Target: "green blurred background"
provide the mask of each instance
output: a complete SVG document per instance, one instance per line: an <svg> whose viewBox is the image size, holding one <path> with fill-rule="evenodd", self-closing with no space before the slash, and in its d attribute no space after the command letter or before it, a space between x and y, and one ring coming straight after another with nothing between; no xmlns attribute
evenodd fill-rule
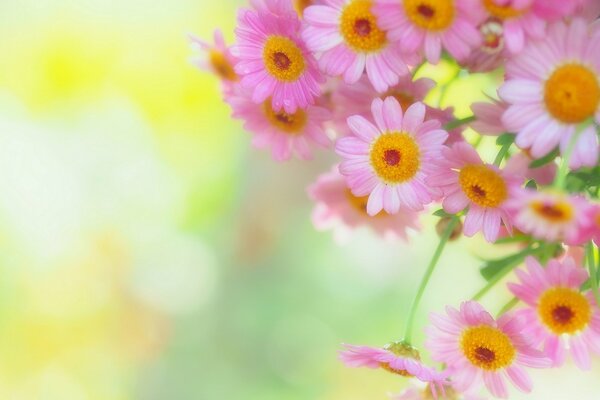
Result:
<svg viewBox="0 0 600 400"><path fill-rule="evenodd" d="M329 232L315 232L310 221L311 205L304 188L336 161L333 155L322 152L313 163L274 163L268 153L251 150L249 137L222 102L216 79L191 67L188 32L210 39L214 28L221 27L231 41L238 1L173 0L166 3L149 0L2 0L0 12L0 399L112 399L228 400L313 399L341 400L384 399L408 383L386 372L345 369L335 358L341 342L380 345L398 338L415 287L436 242L432 219L423 219L423 231L408 244L383 242L366 230L359 230L346 245L337 245ZM420 328L426 323L426 312L469 298L483 283L477 272L478 257L503 253L505 248L491 248L478 238L459 241L448 248L427 293L419 318ZM598 398L598 371L581 375L568 368L535 374L537 386L533 398L563 398L564 392L575 398ZM458 115L469 114L465 105L473 98L482 98L482 87L493 88L490 78L477 77L449 88L447 104L459 104ZM496 311L509 296L502 288L485 300Z"/></svg>

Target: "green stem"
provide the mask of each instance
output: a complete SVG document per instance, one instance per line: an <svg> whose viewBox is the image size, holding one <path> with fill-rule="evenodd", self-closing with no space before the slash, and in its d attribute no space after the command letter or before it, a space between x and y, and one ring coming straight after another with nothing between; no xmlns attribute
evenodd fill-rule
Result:
<svg viewBox="0 0 600 400"><path fill-rule="evenodd" d="M587 126L587 123L579 128L573 135L562 158L562 160L559 166L554 183L554 187L557 188L562 189L565 183L566 177L569 171L569 162L577 141L581 133Z"/></svg>
<svg viewBox="0 0 600 400"><path fill-rule="evenodd" d="M598 284L597 268L596 263L595 253L594 246L591 241L586 247L586 256L590 277L592 292L599 306L600 306L600 292Z"/></svg>
<svg viewBox="0 0 600 400"><path fill-rule="evenodd" d="M410 309L404 336L404 341L410 344L412 336L412 331L415 315L427 285L438 262L443 250L459 220L457 216L453 216L451 220L441 236L440 241L422 279L419 287Z"/></svg>
<svg viewBox="0 0 600 400"><path fill-rule="evenodd" d="M501 163L507 154L512 144L513 143L507 143L502 146L497 155L495 159L493 164L498 167L499 167Z"/></svg>
<svg viewBox="0 0 600 400"><path fill-rule="evenodd" d="M515 297L512 299L502 307L498 313L498 317L504 314L510 310L519 303L519 299Z"/></svg>
<svg viewBox="0 0 600 400"><path fill-rule="evenodd" d="M472 122L476 120L476 116L471 116L460 119L456 119L446 124L444 127L445 130L449 131L461 126Z"/></svg>

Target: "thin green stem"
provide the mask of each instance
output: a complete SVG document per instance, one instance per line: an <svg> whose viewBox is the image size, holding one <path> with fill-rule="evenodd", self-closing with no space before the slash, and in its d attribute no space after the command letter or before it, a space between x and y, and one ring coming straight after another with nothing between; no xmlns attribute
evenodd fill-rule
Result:
<svg viewBox="0 0 600 400"><path fill-rule="evenodd" d="M515 297L512 299L503 306L498 313L498 317L504 314L510 310L519 303L520 300L517 298Z"/></svg>
<svg viewBox="0 0 600 400"><path fill-rule="evenodd" d="M449 131L466 124L468 124L476 120L476 116L471 116L460 119L456 119L446 124L444 127L445 130Z"/></svg>
<svg viewBox="0 0 600 400"><path fill-rule="evenodd" d="M422 279L417 292L411 306L408 317L404 337L404 341L410 343L411 341L415 315L425 290L435 268L445 247L445 246L458 222L458 217L453 216L443 233L440 239L440 241L437 247Z"/></svg>
<svg viewBox="0 0 600 400"><path fill-rule="evenodd" d="M554 188L563 188L565 183L566 177L569 171L569 162L577 141L581 133L587 125L584 125L577 130L573 135L562 158L562 160L559 166L554 183Z"/></svg>
<svg viewBox="0 0 600 400"><path fill-rule="evenodd" d="M495 166L499 167L503 160L507 154L512 144L512 141L511 143L507 143L502 146L497 155L493 163Z"/></svg>
<svg viewBox="0 0 600 400"><path fill-rule="evenodd" d="M600 306L600 292L598 284L598 274L596 262L595 251L594 246L591 241L586 247L586 255L587 263L589 271L592 292L599 306Z"/></svg>

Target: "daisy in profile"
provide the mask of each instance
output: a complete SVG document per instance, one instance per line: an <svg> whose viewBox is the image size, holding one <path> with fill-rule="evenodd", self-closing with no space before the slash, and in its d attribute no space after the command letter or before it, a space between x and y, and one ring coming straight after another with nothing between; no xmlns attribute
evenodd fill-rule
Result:
<svg viewBox="0 0 600 400"><path fill-rule="evenodd" d="M278 14L271 12L269 7L284 10L288 9L280 2L275 1L256 6L258 10L240 10L238 17L238 26L236 30L237 44L232 47L232 52L239 60L235 66L235 71L241 78L241 82L244 87L253 90L252 99L255 103L262 103L270 97L273 109L278 111L282 109L287 113L294 113L299 108L305 108L314 103L320 92L320 85L323 81L314 58L305 46L299 35L300 21L289 4L289 12L282 12Z"/></svg>
<svg viewBox="0 0 600 400"><path fill-rule="evenodd" d="M213 35L214 44L210 44L192 35L189 38L192 48L198 51L205 53L201 56L195 57L192 61L197 67L203 70L211 72L218 76L225 84L230 85L239 81L239 77L234 70L234 66L237 61L235 57L231 54L230 50L226 45L221 31L217 29Z"/></svg>
<svg viewBox="0 0 600 400"><path fill-rule="evenodd" d="M337 76L342 75L346 83L354 83L358 81L365 70L372 85L379 92L385 92L389 87L397 84L400 76L408 74L409 70L404 59L397 46L393 45L387 38L387 32L380 27L372 9L374 3L370 0L324 0L325 5L309 6L304 13L305 26L302 35L309 49L314 52L321 53L319 64L322 71L331 76Z"/></svg>
<svg viewBox="0 0 600 400"><path fill-rule="evenodd" d="M562 241L569 245L580 244L580 232L588 226L587 211L589 206L585 199L559 192L534 190L522 188L516 191L507 204L507 208L511 214L513 226L522 232L531 235L535 238L555 242Z"/></svg>
<svg viewBox="0 0 600 400"><path fill-rule="evenodd" d="M478 28L482 37L482 42L478 47L474 48L469 57L465 60L460 64L471 72L487 72L492 71L500 67L508 55L505 44L503 23L494 18L490 18L480 24Z"/></svg>
<svg viewBox="0 0 600 400"><path fill-rule="evenodd" d="M477 28L478 24L486 18L480 7L477 0L377 0L374 9L381 27L389 32L388 36L390 40L398 43L405 53L423 52L428 61L435 64L439 61L443 49L447 50L453 57L460 61L465 61L473 49L481 44L481 36Z"/></svg>
<svg viewBox="0 0 600 400"><path fill-rule="evenodd" d="M301 159L311 159L313 146L328 147L332 144L325 132L324 123L331 118L329 111L321 107L309 106L305 109L298 109L293 113L288 113L283 110L275 110L269 98L258 104L253 102L251 93L247 90L238 90L225 97L232 110L232 117L244 120L244 128L253 134L252 144L258 148L270 147L274 160L283 161L290 159L293 153Z"/></svg>
<svg viewBox="0 0 600 400"><path fill-rule="evenodd" d="M372 105L372 114L376 126L360 115L348 117L348 125L352 131L351 135L337 140L336 151L343 159L339 169L346 179L353 194L358 197L368 196L367 213L372 216L376 215L383 209L390 214L395 214L403 208L419 211L441 194L438 190L427 185L424 180L436 167L434 160L439 157L442 147L448 136L447 132L441 129L439 121L434 120L424 121L426 109L422 103L414 103L404 113L398 101L392 97L388 97L384 100L374 99Z"/></svg>
<svg viewBox="0 0 600 400"><path fill-rule="evenodd" d="M385 346L384 348L378 348L366 346L344 345L345 349L339 353L340 360L346 365L350 367L365 367L374 369L379 368L404 377L415 378L422 382L427 383L432 395L437 396L441 387L446 381L446 377L444 373L426 365L421 362L419 352L413 347L401 342L395 342Z"/></svg>
<svg viewBox="0 0 600 400"><path fill-rule="evenodd" d="M373 217L368 215L366 209L368 197L355 197L347 186L344 177L339 173L337 165L328 173L322 174L313 185L309 187L308 191L311 198L316 204L312 216L313 223L317 229L322 230L333 229L337 239L344 240L352 230L360 226L368 226L381 236L390 239L399 239L408 240L408 231L414 231L419 230L418 213L407 209L400 209L398 213L392 215L382 212Z"/></svg>
<svg viewBox="0 0 600 400"><path fill-rule="evenodd" d="M429 176L426 181L429 185L442 188L444 194L443 207L446 212L453 214L457 213L468 207L463 231L466 236L472 236L479 231L483 232L485 239L490 242L494 242L497 238L502 224L510 231L511 225L506 203L510 196L519 186L522 181L520 176L507 173L492 165L484 164L475 149L469 143L463 142L442 150L442 158L438 162L440 167L438 172Z"/></svg>
<svg viewBox="0 0 600 400"><path fill-rule="evenodd" d="M579 288L589 277L586 269L576 265L574 260L568 256L561 262L557 260L550 260L544 269L535 258L529 256L526 260L527 270L515 270L521 283L509 283L508 287L517 298L529 306L517 312L526 320L526 334L537 343L542 343L545 354L553 361L553 366L558 367L564 363L567 353L571 354L575 363L580 369L591 369L590 353L600 354L600 311L591 293L582 293Z"/></svg>
<svg viewBox="0 0 600 400"><path fill-rule="evenodd" d="M491 102L475 102L471 105L471 109L476 119L473 123L470 124L471 128L483 135L498 136L508 131L507 130L502 121L502 116L508 107L507 103L490 98Z"/></svg>
<svg viewBox="0 0 600 400"><path fill-rule="evenodd" d="M576 18L569 23L557 22L549 26L547 35L544 39L530 42L521 53L507 62L507 80L499 89L499 96L510 105L503 117L503 121L508 130L517 133L516 144L523 149L528 149L534 158L543 157L559 146L562 154L566 153L575 134L580 129L570 159L570 167L575 168L595 165L598 159L598 140L593 121L600 122L600 52L596 51L598 40L591 40L588 24L582 19Z"/></svg>
<svg viewBox="0 0 600 400"><path fill-rule="evenodd" d="M470 391L478 387L483 383L493 396L504 398L508 396L506 379L523 392L531 392L532 383L524 367L539 368L548 368L552 363L543 353L533 348L531 342L523 333L526 327L524 318L517 317L511 314L505 314L496 321L481 305L473 301L461 303L460 310L446 306L446 315L432 313L430 317L432 325L428 327L426 345L434 360L446 364L454 386L461 391Z"/></svg>

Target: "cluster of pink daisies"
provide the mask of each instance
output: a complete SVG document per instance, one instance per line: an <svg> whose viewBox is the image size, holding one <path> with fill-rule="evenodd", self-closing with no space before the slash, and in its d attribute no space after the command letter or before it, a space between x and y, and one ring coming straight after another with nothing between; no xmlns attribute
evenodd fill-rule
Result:
<svg viewBox="0 0 600 400"><path fill-rule="evenodd" d="M590 369L592 353L600 355L600 295L598 290L600 229L600 167L598 163L600 119L600 0L250 0L250 6L239 11L234 45L228 47L217 30L213 45L192 37L192 44L203 53L194 62L221 78L224 100L232 107L234 118L243 120L256 148L270 148L274 160L311 159L315 147L334 150L335 165L307 189L315 205L313 220L318 229L332 229L339 238L364 225L385 237L408 240L408 233L419 229L419 217L437 203L439 244L412 305L403 339L380 348L347 345L340 356L347 365L383 369L418 382L396 399L480 398L484 386L493 397L508 397L507 382L528 393L533 387L526 369L559 367L569 355L580 369ZM431 313L425 348L442 369L423 363L418 350L411 345L413 319L423 292L446 243L462 234L469 237L479 233L490 243L518 243L519 252L489 263L481 272L489 282L474 298L441 314ZM458 120L451 109L432 105L427 94L438 85L433 80L417 76L424 67L433 68L442 61L456 65L463 75L487 73L504 78L488 102L471 104L472 116ZM514 268L517 281L507 285L514 298L495 318L476 301ZM477 150L484 136L496 136L497 155L487 163ZM468 141L463 134L467 127L479 135Z"/></svg>

